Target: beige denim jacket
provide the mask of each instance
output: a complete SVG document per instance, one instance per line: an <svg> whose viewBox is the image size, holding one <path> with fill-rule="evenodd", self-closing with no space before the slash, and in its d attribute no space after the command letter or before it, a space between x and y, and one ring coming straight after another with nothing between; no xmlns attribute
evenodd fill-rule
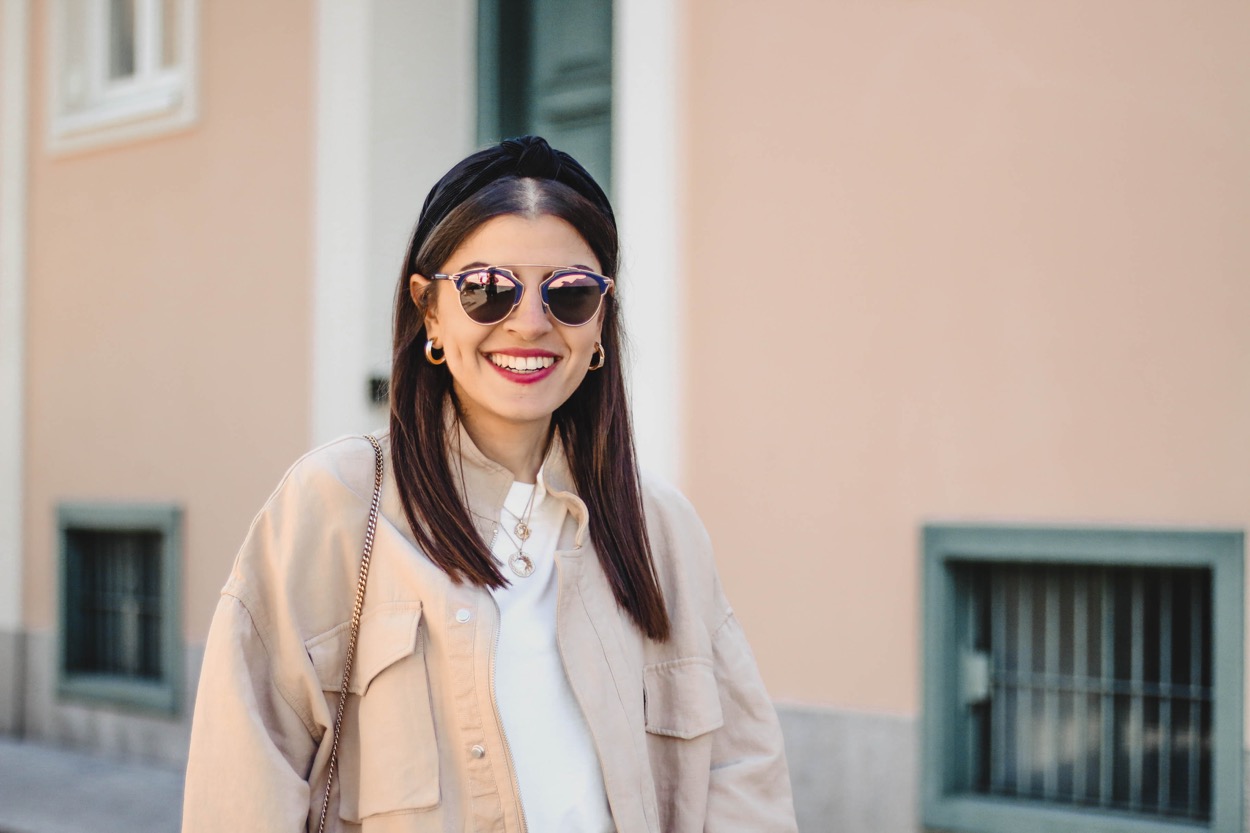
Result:
<svg viewBox="0 0 1250 833"><path fill-rule="evenodd" d="M548 487L569 509L557 552L559 648L572 688L593 736L615 825L620 832L792 831L796 828L781 733L749 648L721 590L705 531L689 503L673 488L647 480L643 496L650 538L672 625L672 638L663 644L646 639L616 604L589 539L587 506L572 492L571 477L558 441L544 468ZM373 488L373 447L363 438L345 438L311 452L294 465L254 521L223 592L209 632L195 709L184 801L183 831L316 831L323 795L361 547ZM524 831L527 827L494 696L492 676L499 612L488 590L454 582L417 550L402 509L388 458L379 523L326 830L403 831ZM461 428L462 486L475 516L496 519L512 481L512 473L481 455ZM488 541L492 522L481 521L479 530Z"/></svg>

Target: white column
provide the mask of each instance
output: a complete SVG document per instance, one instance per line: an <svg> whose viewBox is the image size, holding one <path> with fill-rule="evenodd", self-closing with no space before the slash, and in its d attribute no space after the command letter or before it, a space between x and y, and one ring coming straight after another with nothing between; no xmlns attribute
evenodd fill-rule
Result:
<svg viewBox="0 0 1250 833"><path fill-rule="evenodd" d="M368 145L370 93L370 26L372 3L319 0L315 89L317 98L315 170L314 279L311 359L311 432L314 445L339 435L369 430L365 380L368 300L366 290L368 228Z"/></svg>
<svg viewBox="0 0 1250 833"><path fill-rule="evenodd" d="M28 0L6 0L0 8L0 200L0 577L0 631L22 631L22 589L23 431L25 339L25 259L26 239L28 40L30 29Z"/></svg>
<svg viewBox="0 0 1250 833"><path fill-rule="evenodd" d="M316 234L312 367L312 441L317 444L341 435L385 427L386 412L367 402L368 376L388 373L392 298L408 237L429 187L452 165L470 152L473 145L476 0L362 0L355 2L320 0L317 72Z"/></svg>
<svg viewBox="0 0 1250 833"><path fill-rule="evenodd" d="M427 192L444 173L473 150L476 121L476 0L374 0L370 133L370 246L369 255L370 295L368 359L370 371L384 376L389 374L394 293L407 244Z"/></svg>
<svg viewBox="0 0 1250 833"><path fill-rule="evenodd" d="M685 373L684 348L684 282L680 279L681 245L680 212L680 122L677 104L681 68L678 55L682 0L616 0L614 23L614 70L613 157L615 204L624 245L622 303L634 358L630 375L635 430L640 459L644 466L679 484L683 478L684 452L681 441Z"/></svg>

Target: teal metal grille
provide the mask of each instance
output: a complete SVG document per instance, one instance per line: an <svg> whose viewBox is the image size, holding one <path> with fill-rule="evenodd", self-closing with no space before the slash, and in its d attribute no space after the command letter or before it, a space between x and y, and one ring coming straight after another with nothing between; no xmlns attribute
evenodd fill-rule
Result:
<svg viewBox="0 0 1250 833"><path fill-rule="evenodd" d="M970 760L972 792L1082 807L1097 807L1175 820L1208 821L1212 813L1212 583L1210 570L1181 568L1092 567L1051 564L984 563L959 565L956 572L969 599L963 643L973 648L964 667L965 702L971 714Z"/></svg>
<svg viewBox="0 0 1250 833"><path fill-rule="evenodd" d="M68 528L66 532L67 626L65 646L66 670L73 673L100 674L140 680L161 679L162 587L162 534L155 530L105 530Z"/></svg>

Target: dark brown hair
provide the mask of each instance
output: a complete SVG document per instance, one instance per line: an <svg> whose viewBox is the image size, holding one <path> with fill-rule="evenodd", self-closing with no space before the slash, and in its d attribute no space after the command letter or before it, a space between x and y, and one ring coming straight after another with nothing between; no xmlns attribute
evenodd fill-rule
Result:
<svg viewBox="0 0 1250 833"><path fill-rule="evenodd" d="M619 242L614 218L602 192L576 162L531 136L519 154L505 144L475 155L451 170L430 194L411 241L397 290L390 400L391 455L400 498L417 542L428 557L454 579L494 589L507 583L474 526L470 514L453 482L444 412L448 402L458 409L447 365L432 366L424 357L426 311L434 296L432 283L415 304L409 292L409 275L438 273L459 245L486 221L502 215L553 216L568 222L584 238L606 275L616 277L619 265ZM617 305L611 293L605 299L601 341L610 359L601 371L589 373L571 396L553 413L552 430L560 433L578 493L588 506L591 538L616 600L648 637L661 641L669 637L670 623L654 567L647 533L621 362L623 340ZM494 151L495 176L483 175L468 163ZM466 167L486 181L464 185ZM593 188L568 175L570 164ZM537 162L533 142L541 142ZM500 164L499 154L511 154Z"/></svg>

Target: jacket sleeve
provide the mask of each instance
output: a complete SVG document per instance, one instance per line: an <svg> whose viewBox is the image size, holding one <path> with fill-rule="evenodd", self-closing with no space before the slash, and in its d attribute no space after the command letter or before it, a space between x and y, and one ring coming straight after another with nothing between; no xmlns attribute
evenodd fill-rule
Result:
<svg viewBox="0 0 1250 833"><path fill-rule="evenodd" d="M195 708L185 786L182 830L186 833L201 831L264 831L271 833L305 831L309 809L309 787L306 780L317 746L312 733L310 716L300 713L275 680L268 651L245 605L232 595L222 595L209 631Z"/></svg>
<svg viewBox="0 0 1250 833"><path fill-rule="evenodd" d="M782 735L775 710L765 688L752 653L736 617L731 612L713 634L713 657L724 722L714 735L705 829L709 833L750 830L754 833L795 833L797 827Z"/></svg>

